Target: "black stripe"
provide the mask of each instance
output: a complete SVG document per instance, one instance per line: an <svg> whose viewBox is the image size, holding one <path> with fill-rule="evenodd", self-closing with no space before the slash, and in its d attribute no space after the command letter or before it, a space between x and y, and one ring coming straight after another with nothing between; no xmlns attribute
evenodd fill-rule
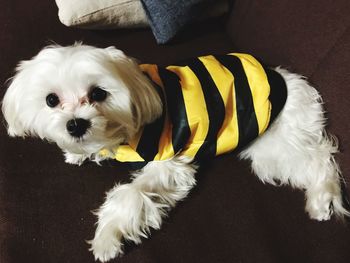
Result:
<svg viewBox="0 0 350 263"><path fill-rule="evenodd" d="M210 74L202 62L198 58L188 61L188 65L198 79L201 85L206 105L209 121L208 133L207 134L205 140L196 154L196 158L199 159L214 157L216 155L217 141L217 137L218 133L221 128L225 118L225 108L223 100L219 91L212 78Z"/></svg>
<svg viewBox="0 0 350 263"><path fill-rule="evenodd" d="M175 73L164 68L158 67L159 75L165 87L165 92L167 99L167 107L169 115L170 120L173 125L172 130L172 143L175 155L177 153L185 147L191 134L191 131L189 127L184 100L181 88L180 79Z"/></svg>
<svg viewBox="0 0 350 263"><path fill-rule="evenodd" d="M243 65L238 57L230 55L225 55L223 56L215 56L215 58L229 70L233 74L235 87L237 116L239 133L239 140L237 150L239 150L257 137L259 133L259 130L256 115L254 110L254 106L252 96L247 77L244 71Z"/></svg>
<svg viewBox="0 0 350 263"><path fill-rule="evenodd" d="M269 124L271 124L280 112L284 106L287 98L287 89L286 84L282 76L277 72L268 68L264 67L264 69L266 73L270 87L270 91L269 100L271 103L272 108L271 111L271 115Z"/></svg>
<svg viewBox="0 0 350 263"><path fill-rule="evenodd" d="M166 104L163 93L162 88L152 81L156 90L162 101L163 107L163 112L161 116L153 122L149 124L145 125L140 139L136 149L137 153L146 161L152 161L158 152L159 146L159 139L163 130L165 118L165 113L164 109Z"/></svg>
<svg viewBox="0 0 350 263"><path fill-rule="evenodd" d="M128 164L131 169L132 171L133 169L133 171L142 169L143 167L147 165L148 162L146 161L142 162L141 160L140 162L136 161L137 162L126 162L124 163Z"/></svg>

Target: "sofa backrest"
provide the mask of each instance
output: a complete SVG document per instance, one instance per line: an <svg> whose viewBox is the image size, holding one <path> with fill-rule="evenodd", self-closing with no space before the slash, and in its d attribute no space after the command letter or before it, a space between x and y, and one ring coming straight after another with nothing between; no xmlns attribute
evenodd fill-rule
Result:
<svg viewBox="0 0 350 263"><path fill-rule="evenodd" d="M350 23L350 0L339 0L335 1L325 0L273 0L234 0L231 14L227 26L227 30L236 47L240 50L250 52L259 56L265 61L272 64L281 64L290 66L294 70L310 76L316 71L318 66L332 50L336 45L345 35ZM350 56L349 52L346 56Z"/></svg>

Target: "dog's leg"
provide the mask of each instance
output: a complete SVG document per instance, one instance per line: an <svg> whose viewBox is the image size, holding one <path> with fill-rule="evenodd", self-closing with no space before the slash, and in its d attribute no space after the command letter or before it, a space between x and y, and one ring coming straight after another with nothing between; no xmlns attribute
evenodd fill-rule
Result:
<svg viewBox="0 0 350 263"><path fill-rule="evenodd" d="M252 169L263 182L274 184L290 184L294 187L306 190L306 210L310 217L317 220L328 220L333 212L339 217L349 216L349 212L343 208L340 183L341 177L340 171L333 155L338 151L337 141L325 132L325 120L321 97L315 89L309 85L305 79L300 76L279 68L276 68L286 80L288 91L288 98L285 107L274 123L266 133L240 154L240 158L252 160Z"/></svg>
<svg viewBox="0 0 350 263"><path fill-rule="evenodd" d="M162 161L155 161L148 164L141 170L133 174L133 180L131 184L117 185L111 190L107 194L105 202L97 212L98 222L94 239L91 242L91 248L96 259L104 262L122 253L122 239L129 240L137 243L141 243L141 237L146 237L150 230L150 228L159 229L162 222L162 218L170 208L175 206L176 202L181 200L186 197L191 188L195 185L195 180L194 175L196 171L196 166L191 163L191 159L184 157L174 157L173 159Z"/></svg>
<svg viewBox="0 0 350 263"><path fill-rule="evenodd" d="M69 164L80 165L78 166L82 165L85 160L89 158L89 155L82 154L78 154L67 152L64 153L65 158L65 162Z"/></svg>

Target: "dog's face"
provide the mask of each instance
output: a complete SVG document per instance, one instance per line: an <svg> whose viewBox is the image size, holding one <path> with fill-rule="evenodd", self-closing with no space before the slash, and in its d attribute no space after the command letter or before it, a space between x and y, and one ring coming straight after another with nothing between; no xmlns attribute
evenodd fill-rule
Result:
<svg viewBox="0 0 350 263"><path fill-rule="evenodd" d="M103 49L77 44L69 47L52 46L45 48L35 57L31 60L21 62L4 98L2 108L6 120L8 124L8 133L12 136L38 136L43 139L55 142L65 151L78 154L93 154L106 147L113 147L132 136L143 124L151 121L159 115L160 107L160 102L150 82L142 73L134 61L125 56L123 52L112 47Z"/></svg>

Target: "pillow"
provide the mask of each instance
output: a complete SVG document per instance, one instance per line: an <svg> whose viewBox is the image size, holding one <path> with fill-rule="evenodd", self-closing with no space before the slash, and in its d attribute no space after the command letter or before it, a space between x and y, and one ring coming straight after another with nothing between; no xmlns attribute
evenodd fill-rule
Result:
<svg viewBox="0 0 350 263"><path fill-rule="evenodd" d="M58 15L61 22L67 26L94 29L119 28L146 27L151 26L154 35L158 44L163 44L169 42L186 24L195 20L202 20L209 17L219 16L227 12L229 8L228 0L141 0L55 0L59 10Z"/></svg>
<svg viewBox="0 0 350 263"><path fill-rule="evenodd" d="M61 22L66 26L92 28L111 28L122 27L126 28L135 27L143 27L148 26L148 22L140 0L55 0L59 10L58 15Z"/></svg>
<svg viewBox="0 0 350 263"><path fill-rule="evenodd" d="M180 0L176 1L172 0L141 0L152 30L158 44L163 44L168 42L187 24L196 20L204 19L208 17L221 15L229 10L229 5L227 0Z"/></svg>

